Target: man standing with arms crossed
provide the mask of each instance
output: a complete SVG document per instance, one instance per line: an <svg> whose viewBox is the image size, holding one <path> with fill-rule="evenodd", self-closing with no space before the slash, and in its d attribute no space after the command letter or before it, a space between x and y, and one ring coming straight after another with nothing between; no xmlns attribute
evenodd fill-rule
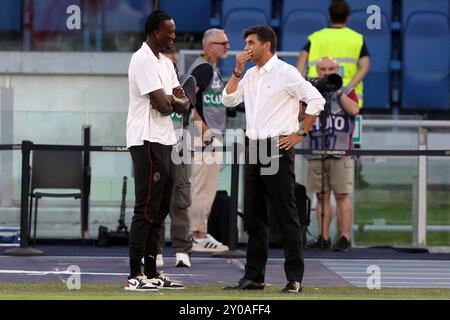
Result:
<svg viewBox="0 0 450 320"><path fill-rule="evenodd" d="M300 293L304 269L303 250L303 241L295 202L294 145L301 142L308 133L326 102L319 92L303 78L296 68L278 59L275 53L277 39L274 31L267 25L253 27L244 31L245 49L236 56L236 67L232 76L223 92L223 102L226 107L232 107L244 102L246 113L246 135L249 141L249 146L256 144L259 148L272 143L273 139L278 140L279 155L271 155L271 162L279 161L278 171L271 175L264 175L263 171L267 165L262 162L259 155L255 164L247 162L253 150L246 146L246 162L244 172L244 219L248 233L247 258L244 277L235 285L224 288L241 290L264 288L266 262L268 257L269 215L266 205L266 199L269 204L271 213L275 215L283 232L282 244L285 256L284 267L288 283L282 292L289 293ZM301 129L298 122L300 100L307 104L305 120ZM248 70L241 80L246 61L255 61L256 66Z"/></svg>
<svg viewBox="0 0 450 320"><path fill-rule="evenodd" d="M179 84L172 61L165 57L161 52L172 47L175 39L175 24L172 18L160 10L156 10L151 13L145 24L146 40L138 51L134 53L131 59L128 72L130 102L128 111L126 135L128 147L132 156L135 180L135 206L130 231L129 250L130 274L125 284L125 290L150 291L161 289L184 289L183 285L174 282L156 270L156 260L158 241L160 237L161 227L169 211L170 201L174 178L174 170L171 158L172 145L177 142L171 118L173 111L183 113L189 111L189 102ZM141 259L144 255L144 274L141 273Z"/></svg>

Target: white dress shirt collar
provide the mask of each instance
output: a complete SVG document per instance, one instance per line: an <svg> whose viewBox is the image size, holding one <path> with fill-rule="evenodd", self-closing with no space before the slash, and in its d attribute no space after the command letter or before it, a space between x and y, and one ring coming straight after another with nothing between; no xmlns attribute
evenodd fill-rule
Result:
<svg viewBox="0 0 450 320"><path fill-rule="evenodd" d="M265 65L261 67L257 67L259 72L260 73L264 72L264 71L269 73L272 69L276 62L279 60L275 53L266 63Z"/></svg>

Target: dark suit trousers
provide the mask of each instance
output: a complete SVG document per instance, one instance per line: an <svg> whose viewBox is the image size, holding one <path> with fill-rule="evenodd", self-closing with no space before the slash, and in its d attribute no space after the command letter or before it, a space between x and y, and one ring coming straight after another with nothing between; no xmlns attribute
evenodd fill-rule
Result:
<svg viewBox="0 0 450 320"><path fill-rule="evenodd" d="M245 269L245 278L263 283L265 279L265 271L268 255L269 233L269 215L268 206L270 206L270 211L278 221L282 234L282 242L285 258L284 268L287 280L302 281L304 270L303 247L301 231L295 200L295 183L294 164L295 154L294 150L279 150L279 155L269 155L262 161L259 155L255 164L249 163L249 150L256 152L252 145L257 143L266 144L270 143L269 139L263 140L250 140L250 147L246 145L246 162L244 170L245 181L244 190L244 222L248 235L247 259ZM262 169L273 166L273 161L279 161L279 167L275 174L269 175L262 174ZM269 158L271 163L266 164ZM276 139L271 139L273 144Z"/></svg>

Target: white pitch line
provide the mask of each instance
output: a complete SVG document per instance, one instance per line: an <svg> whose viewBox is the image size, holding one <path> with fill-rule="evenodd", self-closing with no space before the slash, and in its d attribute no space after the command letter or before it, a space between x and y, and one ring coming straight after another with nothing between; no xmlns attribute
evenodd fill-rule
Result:
<svg viewBox="0 0 450 320"><path fill-rule="evenodd" d="M228 259L227 262L231 264L237 265L239 269L244 270L245 270L245 264L242 263L238 260L234 258L230 258L232 259Z"/></svg>
<svg viewBox="0 0 450 320"><path fill-rule="evenodd" d="M414 263L429 262L448 263L448 260L436 260L430 259L432 260L404 259L353 259L327 259L321 258L323 259L318 258L320 259L309 259L312 260L317 260L323 262L335 263L348 262L363 262L365 263L371 261L388 262L392 263L403 262L405 263L416 262Z"/></svg>
<svg viewBox="0 0 450 320"><path fill-rule="evenodd" d="M423 269L430 268L448 268L449 271L450 269L450 264L442 265L444 264L429 264L425 265L407 264L398 265L392 264L387 264L375 262L371 263L363 264L345 264L335 265L323 263L324 266L331 268L364 268L371 265L375 265L382 266L386 268L398 269L411 268L419 268Z"/></svg>
<svg viewBox="0 0 450 320"><path fill-rule="evenodd" d="M393 260L389 261L369 260L363 261L353 261L349 260L344 262L341 261L337 262L324 261L321 263L332 265L338 265L359 264L371 264L376 263L390 265L422 265L437 264L450 265L449 261L443 261L439 262L438 260L428 260L425 262L419 263L415 261L397 261Z"/></svg>
<svg viewBox="0 0 450 320"><path fill-rule="evenodd" d="M413 285L427 285L426 283L420 282L409 281L405 282L399 281L381 281L381 284L382 286L388 284L395 284L402 285L400 284ZM360 284L366 286L368 282L364 281L353 281L350 283L354 285L358 285ZM445 282L443 283L439 283L439 285L450 285L450 282Z"/></svg>
<svg viewBox="0 0 450 320"><path fill-rule="evenodd" d="M127 256L69 256L0 256L0 260L2 258L8 259L15 258L22 259L27 258L25 259L42 260L60 260L69 259L67 260L84 259L88 260L90 259L98 261L99 260L127 260L128 262L129 257ZM227 258L203 257L191 257L191 260L196 261L203 261L207 262L210 261L214 261L219 263L223 263L223 259L230 259ZM177 259L174 257L168 257L164 256L164 260L174 261ZM276 259L269 259L272 260L278 260ZM239 261L236 259L233 260ZM281 260L285 259L278 259Z"/></svg>
<svg viewBox="0 0 450 320"><path fill-rule="evenodd" d="M386 272L382 271L380 272L384 275L423 275L428 273L418 272ZM350 274L366 274L367 276L367 272L365 271L347 271L346 272L342 272L338 273L341 275ZM432 272L434 273L429 273L429 274L445 276L449 276L450 278L450 273L446 273Z"/></svg>
<svg viewBox="0 0 450 320"><path fill-rule="evenodd" d="M432 273L433 273L441 271L445 271L442 269L425 269L427 270L421 269L409 268L403 271L407 272ZM338 268L340 269L334 268L328 268L332 271L338 273L343 273L351 271L354 271L359 272L357 271L364 272L361 270L366 270L366 268ZM403 270L395 270L391 269L383 268L383 266L379 266L381 272L399 272Z"/></svg>
<svg viewBox="0 0 450 320"><path fill-rule="evenodd" d="M450 277L413 277L412 279L417 280L450 280ZM407 280L412 278L409 277L399 277L397 276L393 277L385 276L381 275L381 281L383 281L385 279L397 279L402 280L406 279ZM344 279L366 279L366 281L368 277L366 276L345 276Z"/></svg>
<svg viewBox="0 0 450 320"><path fill-rule="evenodd" d="M58 275L62 274L69 275L84 275L107 276L127 276L130 274L128 273L115 273L111 272L111 273L89 272L70 272L66 270L62 271L46 271L24 270L0 270L0 274L16 274L39 275L43 275L41 276L50 275ZM173 274L165 273L165 275L177 277L181 276L185 277L186 276L200 276L197 274Z"/></svg>

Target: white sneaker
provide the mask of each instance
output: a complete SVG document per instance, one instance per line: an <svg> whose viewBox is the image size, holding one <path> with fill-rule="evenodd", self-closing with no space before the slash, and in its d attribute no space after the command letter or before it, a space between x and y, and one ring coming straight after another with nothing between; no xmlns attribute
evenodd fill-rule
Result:
<svg viewBox="0 0 450 320"><path fill-rule="evenodd" d="M156 261L156 266L159 267L164 266L164 262L162 254L157 254ZM144 265L144 258L141 259L141 264Z"/></svg>
<svg viewBox="0 0 450 320"><path fill-rule="evenodd" d="M159 289L185 289L184 285L180 283L175 282L171 280L161 272L157 276L148 280L152 283L151 284L155 286Z"/></svg>
<svg viewBox="0 0 450 320"><path fill-rule="evenodd" d="M188 254L182 253L176 253L176 259L175 266L178 267L191 267L191 264L190 259Z"/></svg>
<svg viewBox="0 0 450 320"><path fill-rule="evenodd" d="M144 275L139 275L135 277L130 279L127 279L125 285L124 289L126 290L135 291L158 291L158 287L149 281L149 279Z"/></svg>
<svg viewBox="0 0 450 320"><path fill-rule="evenodd" d="M216 240L216 239L209 234L207 234L207 237L202 239L197 239L199 238L192 237L193 247L192 246L192 251L199 252L219 252L228 251L229 247Z"/></svg>

